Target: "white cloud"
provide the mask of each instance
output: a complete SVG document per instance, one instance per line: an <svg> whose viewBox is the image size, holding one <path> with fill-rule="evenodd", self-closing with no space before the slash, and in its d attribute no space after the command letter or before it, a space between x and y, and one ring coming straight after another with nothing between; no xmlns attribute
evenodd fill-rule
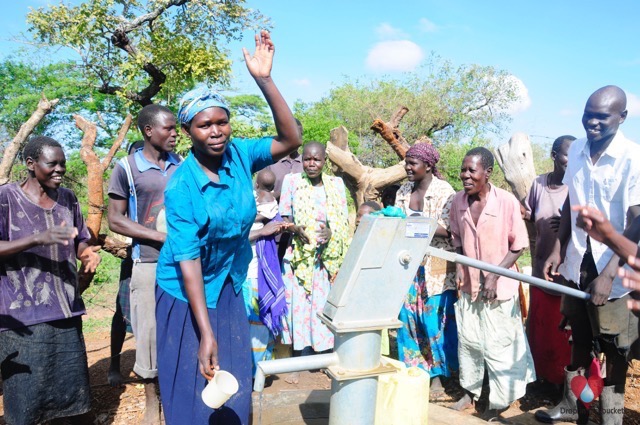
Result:
<svg viewBox="0 0 640 425"><path fill-rule="evenodd" d="M531 99L529 96L528 90L526 86L523 81L516 77L512 75L508 77L510 81L514 86L516 95L518 96L518 100L511 105L508 110L512 114L516 114L524 111L528 109L531 105Z"/></svg>
<svg viewBox="0 0 640 425"><path fill-rule="evenodd" d="M640 115L640 97L636 95L631 93L627 93L627 104L628 116L633 117L639 117Z"/></svg>
<svg viewBox="0 0 640 425"><path fill-rule="evenodd" d="M294 79L293 81L294 85L298 86L302 86L307 87L311 85L311 81L309 79L305 78L300 78L302 79Z"/></svg>
<svg viewBox="0 0 640 425"><path fill-rule="evenodd" d="M419 24L421 31L426 32L435 32L439 29L437 25L428 19L426 18L420 18L419 23Z"/></svg>
<svg viewBox="0 0 640 425"><path fill-rule="evenodd" d="M375 31L379 38L385 40L396 40L406 38L409 36L405 32L398 28L396 28L391 25L387 23L382 23L377 27L376 27Z"/></svg>
<svg viewBox="0 0 640 425"><path fill-rule="evenodd" d="M366 64L369 69L376 71L412 71L424 59L424 52L418 45L408 40L397 40L395 41L385 41L377 43L369 52L366 60Z"/></svg>

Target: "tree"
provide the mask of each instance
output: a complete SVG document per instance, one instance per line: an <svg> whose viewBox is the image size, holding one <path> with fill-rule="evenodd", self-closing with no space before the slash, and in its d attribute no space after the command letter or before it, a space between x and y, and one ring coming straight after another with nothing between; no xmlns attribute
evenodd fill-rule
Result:
<svg viewBox="0 0 640 425"><path fill-rule="evenodd" d="M33 128L33 133L50 136L62 142L66 148L72 149L80 145L81 136L73 124L73 115L79 112L100 124L96 146L102 147L115 137L122 116L126 115L126 104L115 96L106 95L84 87L82 70L75 64L69 61L42 64L30 59L17 57L0 62L0 125L6 133L0 142L3 147L10 136L16 134L20 127L37 107L43 94L50 99L55 98L59 100L57 106Z"/></svg>
<svg viewBox="0 0 640 425"><path fill-rule="evenodd" d="M27 16L28 30L35 42L44 47L63 47L71 49L79 58L85 78L85 86L94 88L100 93L119 96L131 103L146 106L158 94L169 103L177 95L197 82L216 83L227 83L230 76L231 63L221 42L240 38L242 30L249 28L258 29L269 25L269 21L258 12L244 6L244 0L89 0L76 6L62 3L32 10Z"/></svg>
<svg viewBox="0 0 640 425"><path fill-rule="evenodd" d="M431 138L438 147L449 142L477 143L485 139L488 133L501 131L505 123L510 119L508 109L518 98L516 80L506 72L488 66L464 65L458 67L433 56L418 72L409 73L398 79L382 78L368 81L350 80L332 90L327 97L316 103L297 105L296 113L304 124L306 134L315 132L314 123L331 123L331 126L343 125L349 130L350 136L357 138L359 146L355 151L364 164L375 167L389 166L397 162L397 157L384 141L369 129L376 118L393 116L400 106L406 106L410 111L403 119L399 127L400 134L411 144L423 136ZM326 141L329 132L322 129L320 141Z"/></svg>
<svg viewBox="0 0 640 425"><path fill-rule="evenodd" d="M58 102L58 98L50 101L43 96L39 102L36 109L25 123L18 130L16 135L3 151L3 156L0 162L0 185L6 184L9 180L14 162L21 148L33 130L40 122L43 118L53 110Z"/></svg>

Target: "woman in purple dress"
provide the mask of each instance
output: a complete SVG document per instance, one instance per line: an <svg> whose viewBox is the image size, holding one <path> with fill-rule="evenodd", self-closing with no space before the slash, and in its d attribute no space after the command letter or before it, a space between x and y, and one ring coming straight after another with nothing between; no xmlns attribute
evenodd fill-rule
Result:
<svg viewBox="0 0 640 425"><path fill-rule="evenodd" d="M74 422L87 421L85 415L90 409L90 391L86 351L82 334L81 316L85 311L78 286L77 263L79 258L85 271L94 272L100 260L95 248L88 245L90 236L81 214L77 199L72 191L60 187L65 171L66 158L60 144L49 137L34 137L27 144L23 152L29 175L23 183L11 183L0 187L0 357L4 403L4 420L11 425L28 425L68 416Z"/></svg>

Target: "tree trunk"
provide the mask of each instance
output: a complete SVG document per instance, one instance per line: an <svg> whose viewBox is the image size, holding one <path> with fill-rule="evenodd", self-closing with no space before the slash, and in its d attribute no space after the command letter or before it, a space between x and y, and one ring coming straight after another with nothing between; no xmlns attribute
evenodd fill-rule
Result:
<svg viewBox="0 0 640 425"><path fill-rule="evenodd" d="M514 133L507 144L500 146L496 152L496 159L499 165L504 172L505 178L511 187L514 194L523 206L532 183L537 176L533 160L533 156L529 136L523 133ZM535 224L529 221L525 221L529 236L530 250L532 257L532 263L534 260L536 235Z"/></svg>
<svg viewBox="0 0 640 425"><path fill-rule="evenodd" d="M327 142L327 155L331 161L333 170L335 174L343 178L345 185L350 192L357 206L366 201L379 199L380 192L385 187L391 184L397 183L406 177L406 173L404 169L404 164L400 163L388 168L384 169L373 168L362 164L356 156L352 154L346 142L348 133L345 127L339 127L331 131L331 141Z"/></svg>
<svg viewBox="0 0 640 425"><path fill-rule="evenodd" d="M525 133L514 133L507 144L500 146L496 152L496 159L499 165L504 172L505 178L510 185L514 194L520 202L524 202L532 183L536 176L535 168L533 160L533 155L529 138Z"/></svg>
<svg viewBox="0 0 640 425"><path fill-rule="evenodd" d="M109 151L101 162L94 149L97 133L96 125L79 115L75 115L76 126L84 133L80 151L81 158L87 167L87 182L89 209L86 223L91 236L90 244L99 245L106 251L120 258L127 258L127 244L116 240L100 233L104 208L104 193L103 186L104 174L111 162L115 154L123 142L132 122L132 116L128 114L115 139ZM94 274L79 273L79 287L87 287L93 278Z"/></svg>
<svg viewBox="0 0 640 425"><path fill-rule="evenodd" d="M409 110L406 106L401 106L394 114L389 122L385 122L380 119L375 119L371 127L372 130L380 135L391 147L401 160L404 160L406 152L410 146L408 142L404 138L401 132L398 128L400 122L404 116Z"/></svg>
<svg viewBox="0 0 640 425"><path fill-rule="evenodd" d="M356 156L351 153L348 144L348 133L345 127L339 127L331 130L331 139L327 144L327 155L331 161L334 174L342 177L357 206L367 201L378 200L381 192L385 187L399 182L405 178L404 160L406 153L410 146L401 133L398 127L402 119L409 110L406 106L400 106L398 110L394 113L389 122L385 122L380 119L374 120L371 129L382 137L387 142L402 161L396 165L383 169L366 166L362 164Z"/></svg>
<svg viewBox="0 0 640 425"><path fill-rule="evenodd" d="M94 149L97 133L96 125L79 115L75 115L76 126L84 133L81 146L80 153L81 158L87 167L87 181L89 208L86 222L91 236L91 244L97 244L99 241L99 236L104 208L104 196L103 185L104 173L109 166L116 152L120 147L131 125L132 119L131 114L127 116L119 131L118 135L104 159L101 162Z"/></svg>
<svg viewBox="0 0 640 425"><path fill-rule="evenodd" d="M28 137L45 116L52 111L59 101L58 99L54 99L49 102L43 94L37 106L37 108L26 122L22 124L17 134L9 144L3 153L3 157L0 163L0 186L5 184L9 181L12 168L18 153Z"/></svg>

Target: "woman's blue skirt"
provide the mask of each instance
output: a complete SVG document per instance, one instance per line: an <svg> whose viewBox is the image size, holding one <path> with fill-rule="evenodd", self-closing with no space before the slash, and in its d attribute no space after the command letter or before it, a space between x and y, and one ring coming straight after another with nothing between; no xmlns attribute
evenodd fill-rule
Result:
<svg viewBox="0 0 640 425"><path fill-rule="evenodd" d="M196 321L188 303L177 299L156 285L157 351L160 395L167 425L197 425L204 424L237 425L248 425L251 407L252 379L252 366L250 332L242 293L236 294L231 283L225 282L216 309L207 309L218 348L218 358L220 369L232 373L239 382L239 391L227 401L222 408L215 410L206 406L201 399L201 393L208 382L199 372L197 355L200 337Z"/></svg>

